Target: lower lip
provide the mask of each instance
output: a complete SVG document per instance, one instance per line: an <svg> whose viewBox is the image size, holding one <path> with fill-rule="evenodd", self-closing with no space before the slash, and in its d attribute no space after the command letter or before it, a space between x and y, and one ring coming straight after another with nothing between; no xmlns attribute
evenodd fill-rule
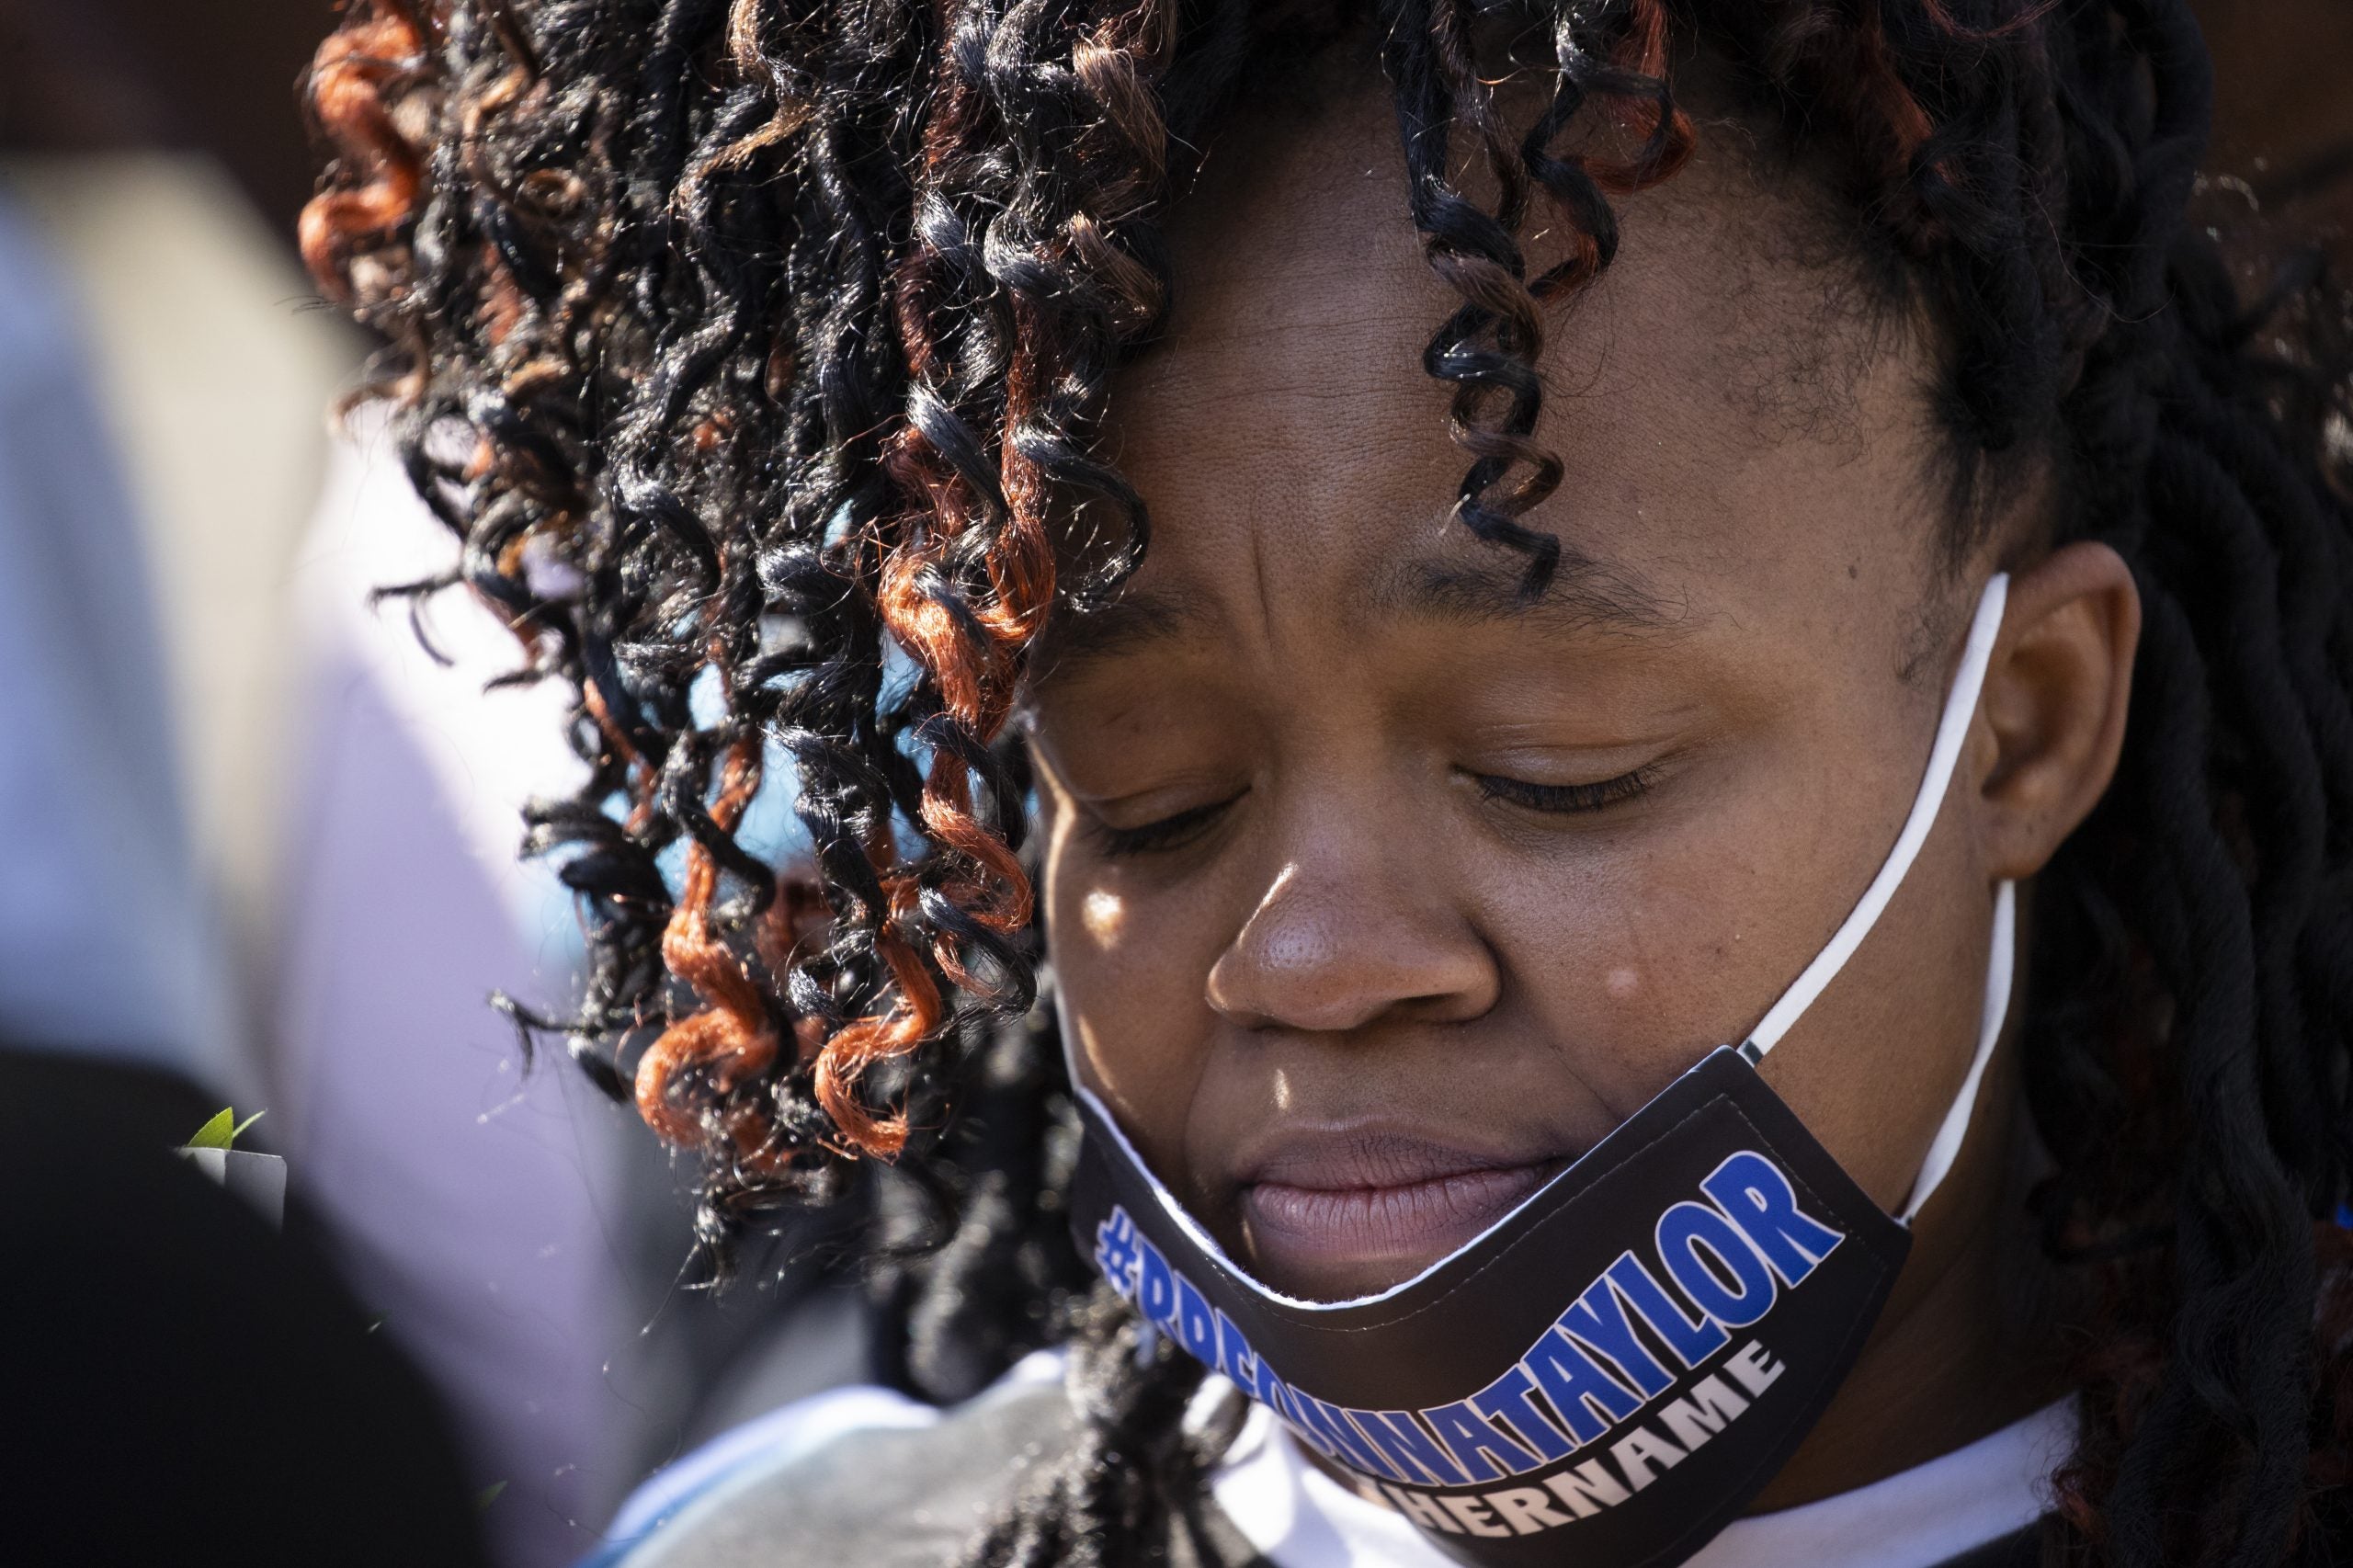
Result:
<svg viewBox="0 0 2353 1568"><path fill-rule="evenodd" d="M1548 1164L1471 1171L1415 1183L1378 1187L1321 1189L1259 1182L1245 1188L1243 1205L1255 1253L1276 1271L1320 1273L1383 1264L1401 1278L1444 1256L1501 1219L1541 1187L1560 1167Z"/></svg>

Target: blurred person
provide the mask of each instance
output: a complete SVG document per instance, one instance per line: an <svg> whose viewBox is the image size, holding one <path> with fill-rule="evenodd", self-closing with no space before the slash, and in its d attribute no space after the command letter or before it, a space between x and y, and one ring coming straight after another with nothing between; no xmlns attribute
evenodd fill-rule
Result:
<svg viewBox="0 0 2353 1568"><path fill-rule="evenodd" d="M74 311L38 237L12 201L0 201L0 665L13 673L0 688L0 1036L17 1045L142 1063L186 1088L173 1096L179 1117L227 1097L254 1103L260 1077L234 1023L226 943L188 838L142 540L92 393Z"/></svg>
<svg viewBox="0 0 2353 1568"><path fill-rule="evenodd" d="M90 391L73 305L14 202L0 202L0 1387L6 1390L6 1553L12 1562L106 1565L227 1562L276 1565L481 1562L475 1521L438 1407L412 1369L369 1326L324 1261L170 1153L226 1097L253 1104L259 1077L229 1006L229 967L215 910L188 839L142 539Z"/></svg>
<svg viewBox="0 0 2353 1568"><path fill-rule="evenodd" d="M2183 6L423 6L377 0L329 42L313 83L341 157L304 231L319 276L389 339L380 389L419 488L462 544L455 570L568 688L585 784L533 810L534 842L585 905L585 1001L548 1032L705 1171L699 1230L714 1262L779 1207L924 1186L954 1215L901 1321L908 1381L943 1398L1004 1370L991 1392L945 1417L870 1388L781 1412L657 1484L617 1528L612 1562L1710 1563L2332 1562L2347 1548L2347 804L2353 801L2342 303L2307 266L2244 299L2188 209L2211 111L2207 55ZM812 837L808 870L745 840L747 813L786 793Z"/></svg>
<svg viewBox="0 0 2353 1568"><path fill-rule="evenodd" d="M318 408L347 384L364 346L345 322L304 306L307 291L286 242L286 211L267 168L300 164L304 140L286 86L333 6L325 0L252 0L199 13L139 0L0 0L0 176L63 265L90 349L90 376L156 575L171 588L156 604L164 691L177 718L173 746L195 863L222 915L233 1004L247 1023L263 1017L272 828L283 807L290 688L285 567L318 494L327 449ZM267 1042L246 1028L256 1066L266 1075Z"/></svg>

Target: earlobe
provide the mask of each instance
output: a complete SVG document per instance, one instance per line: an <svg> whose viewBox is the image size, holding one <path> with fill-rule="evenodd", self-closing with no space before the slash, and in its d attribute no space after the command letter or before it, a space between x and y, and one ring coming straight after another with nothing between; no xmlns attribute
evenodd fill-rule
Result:
<svg viewBox="0 0 2353 1568"><path fill-rule="evenodd" d="M1982 830L1989 870L2001 879L2022 879L2039 871L2096 805L2114 776L2124 733L2141 619L2140 599L2129 565L2106 543L2082 542L2063 547L2013 579L2004 629L1987 675L1981 722L1995 752L1981 786Z"/></svg>

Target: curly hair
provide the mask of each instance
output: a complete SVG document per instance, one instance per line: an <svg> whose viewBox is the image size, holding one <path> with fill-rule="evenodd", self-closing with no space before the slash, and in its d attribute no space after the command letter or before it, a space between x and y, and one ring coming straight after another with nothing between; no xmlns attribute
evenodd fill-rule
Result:
<svg viewBox="0 0 2353 1568"><path fill-rule="evenodd" d="M1429 338L1423 369L1453 389L1449 434L1467 460L1453 516L1546 587L1560 545L1527 520L1562 474L1540 436L1546 314L1613 262L1616 198L1673 176L1694 144L1673 83L1694 51L1729 66L1742 112L1825 168L1881 287L1938 323L1955 547L1974 543L2005 476L2042 462L2059 476L2054 540L2103 540L2132 564L2146 614L2124 758L2110 793L2040 879L2025 1056L2029 1108L2056 1167L2035 1197L2046 1248L2095 1304L2076 1338L2086 1418L2044 1547L2052 1561L2258 1565L2326 1558L2353 1453L2353 1309L2338 1215L2353 1155L2353 563L2347 524L2353 418L2344 301L2301 259L2246 301L2189 210L2209 121L2208 62L2184 0L356 0L312 73L309 101L333 157L301 237L321 285L384 338L377 383L411 477L460 545L451 572L394 593L470 588L510 620L532 677L567 682L588 784L530 811L527 841L579 896L592 964L576 1017L524 1017L703 1165L699 1234L716 1253L762 1209L835 1196L879 1156L919 1199L879 1244L945 1232L928 1260L885 1272L915 1381L939 1396L967 1392L1029 1346L1073 1335L1086 1433L972 1548L986 1563L1141 1562L1221 1446L1179 1431L1197 1371L1138 1350L1133 1324L1084 1288L1058 1210L1072 1135L1059 1053L1035 1007L1040 951L1022 857L1028 773L1006 733L1030 646L1055 608L1112 594L1149 544L1145 507L1093 441L1116 368L1158 329L1172 280L1160 229L1211 125L1237 98L1285 87L1307 57L1377 39L1426 258L1460 301ZM768 865L740 836L750 801L786 789L811 844L806 866ZM1540 205L1562 258L1533 270L1529 232ZM1531 116L1499 81L1540 86Z"/></svg>

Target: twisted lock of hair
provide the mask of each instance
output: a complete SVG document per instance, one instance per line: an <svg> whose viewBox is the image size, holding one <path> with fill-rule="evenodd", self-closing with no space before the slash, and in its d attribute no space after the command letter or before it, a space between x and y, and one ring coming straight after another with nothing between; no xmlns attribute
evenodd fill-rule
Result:
<svg viewBox="0 0 2353 1568"><path fill-rule="evenodd" d="M923 672L909 710L931 759L917 815L936 851L921 875L919 901L936 968L963 992L1017 1013L1029 1002L1028 971L1006 940L1029 924L1030 889L1017 860L1023 810L988 751L1009 713L1025 652L1055 600L1055 551L1047 516L1055 489L1089 490L1124 515L1131 551L1142 546L1142 507L1124 483L1086 454L1082 441L1121 341L1156 321L1162 285L1153 269L1121 247L1119 229L1158 185L1164 144L1147 87L1170 31L1165 0L1098 15L1032 3L959 8L934 67L938 107L921 132L913 240L892 278L892 301L910 370L904 420L890 441L884 467L910 502L886 524L877 598L884 623ZM876 1153L896 1153L906 1135L903 1119L870 1117L850 1093L872 1062L917 1049L942 1023L937 997L903 983L893 1009L845 1028L818 1058L817 1095L850 1141ZM1040 173L1043 149L1068 137L1090 144L1083 178L1059 182ZM975 779L991 809L976 811Z"/></svg>
<svg viewBox="0 0 2353 1568"><path fill-rule="evenodd" d="M2313 273L2288 274L2252 316L2183 212L2204 146L2205 57L2180 0L2055 7L2010 0L1640 0L1476 8L1465 0L1011 0L784 6L767 0L357 0L313 72L312 108L335 160L301 237L324 286L386 337L379 393L411 478L460 544L454 572L392 591L420 597L462 582L515 627L524 678L567 682L587 784L530 811L525 839L580 897L591 961L575 1017L522 1020L704 1159L700 1235L718 1251L760 1209L839 1190L858 1153L895 1158L877 1289L905 1337L904 1377L942 1395L968 1392L1027 1348L1068 1333L1085 1425L1074 1451L1038 1472L972 1551L976 1562L1151 1562L1197 1505L1227 1423L1186 1427L1194 1375L1081 1280L1053 1208L1072 1136L1058 1049L1022 1016L1034 993L1019 755L1001 735L1029 642L1054 604L1109 592L1149 542L1143 506L1088 441L1119 358L1154 330L1172 284L1155 226L1223 106L1369 20L1395 99L1414 225L1459 304L1431 335L1424 368L1451 388L1462 524L1522 558L1534 592L1560 556L1528 514L1558 483L1540 429L1546 314L1613 262L1616 198L1672 176L1695 135L1671 88L1679 51L1699 45L1731 65L1744 116L1824 156L1880 280L1938 324L1956 551L1978 543L1995 501L2039 461L2059 475L2054 539L2104 539L2133 564L2148 621L2118 785L2040 881L2024 1069L2054 1173L2037 1198L2047 1245L2075 1286L2086 1420L2045 1546L2052 1561L2257 1565L2322 1560L2345 1528L2353 1379L2342 1203L2353 1154L2353 631L2346 506L2315 459L2349 384ZM757 793L790 782L808 867L781 878L745 835ZM1540 40L1525 125L1482 51ZM1465 195L1457 131L1494 199ZM1539 205L1559 259L1528 259Z"/></svg>
<svg viewBox="0 0 2353 1568"><path fill-rule="evenodd" d="M1588 35L1566 9L1552 21L1557 69L1549 105L1515 148L1494 88L1474 58L1472 10L1452 0L1403 0L1384 36L1383 64L1392 83L1409 182L1411 212L1433 272L1464 301L1430 339L1423 357L1426 373L1455 386L1449 433L1473 460L1460 484L1454 515L1480 538L1527 556L1523 592L1540 596L1560 564L1560 540L1517 521L1560 485L1562 462L1534 437L1544 390L1536 364L1544 342L1543 308L1590 281L1616 255L1617 231L1604 192L1633 192L1671 176L1691 151L1692 130L1663 77L1667 20L1660 0L1636 0L1605 43ZM1556 144L1589 102L1608 103L1619 123L1640 133L1640 146L1622 160L1559 153ZM1529 215L1531 189L1541 190L1555 207L1567 256L1531 279L1520 239ZM1462 195L1452 176L1452 129L1458 120L1472 132L1497 192L1492 212ZM1595 63L1597 47L1609 50L1616 66Z"/></svg>

